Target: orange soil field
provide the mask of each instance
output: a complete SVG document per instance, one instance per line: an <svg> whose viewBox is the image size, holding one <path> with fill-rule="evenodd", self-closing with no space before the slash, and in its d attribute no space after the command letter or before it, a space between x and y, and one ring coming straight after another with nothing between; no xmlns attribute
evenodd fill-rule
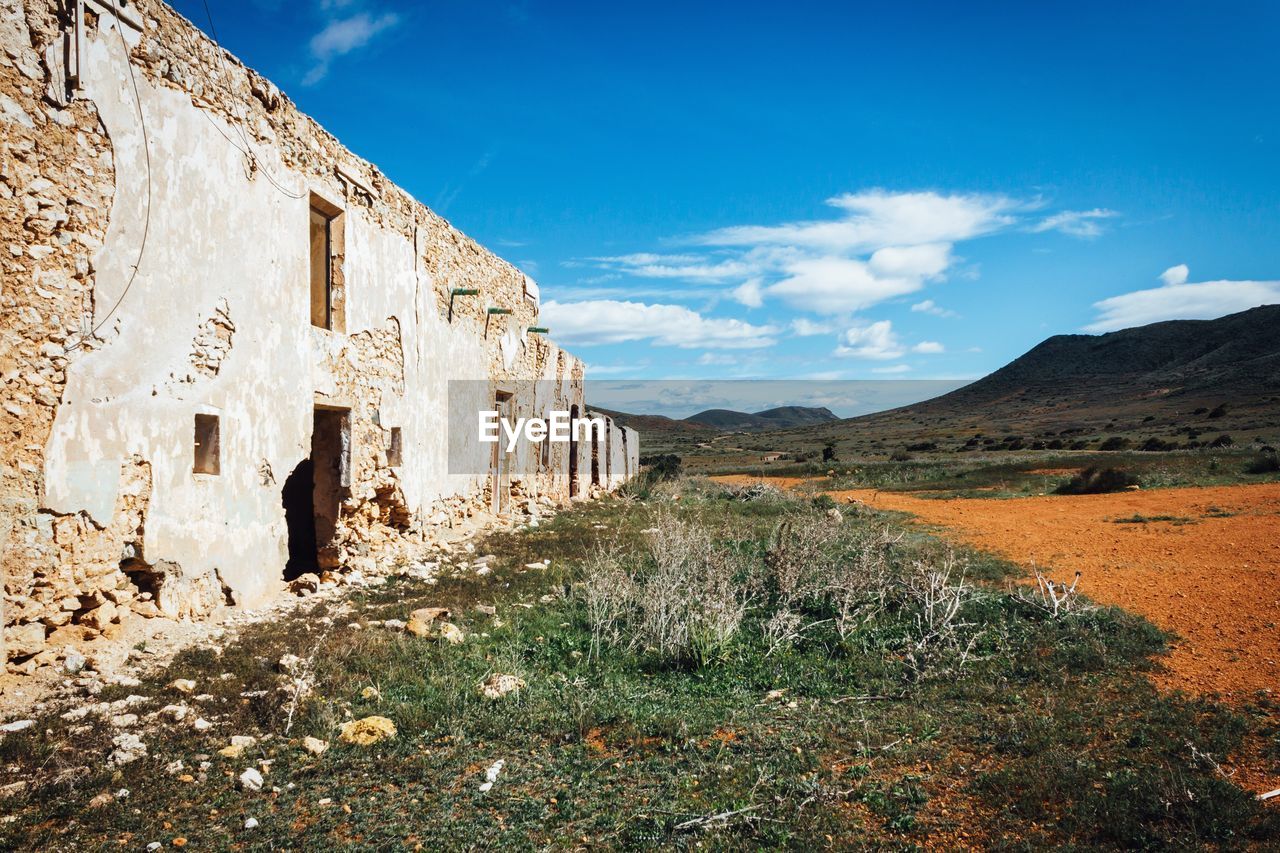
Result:
<svg viewBox="0 0 1280 853"><path fill-rule="evenodd" d="M1069 581L1076 570L1083 572L1079 588L1091 598L1138 612L1181 638L1164 662L1169 670L1155 679L1164 687L1241 699L1256 691L1280 688L1280 484L1268 484L1138 491L1102 495L1050 496L1009 499L928 499L901 493L867 490L829 492L839 503L857 499L877 508L910 512L922 523L943 527L948 537L1041 570L1054 579ZM1188 522L1114 523L1135 516L1171 516ZM759 482L758 477L734 476L715 479L736 484ZM774 484L788 489L804 482L793 478L772 478Z"/></svg>

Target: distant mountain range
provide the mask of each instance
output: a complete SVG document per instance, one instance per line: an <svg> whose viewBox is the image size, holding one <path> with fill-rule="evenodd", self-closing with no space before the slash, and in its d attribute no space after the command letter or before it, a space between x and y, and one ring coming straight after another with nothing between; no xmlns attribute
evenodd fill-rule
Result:
<svg viewBox="0 0 1280 853"><path fill-rule="evenodd" d="M682 420L612 413L616 419L640 429L643 443L690 447L733 432L768 433L767 437L734 443L755 451L814 451L833 443L843 452L884 452L916 445L948 450L988 447L1069 447L1121 434L1138 444L1154 439L1184 448L1229 433L1236 444L1255 439L1274 443L1280 435L1280 305L1268 305L1213 320L1168 321L1099 335L1062 335L1051 337L992 374L942 396L900 408L849 419L838 419L826 408L786 407L753 413L713 409Z"/></svg>
<svg viewBox="0 0 1280 853"><path fill-rule="evenodd" d="M710 409L691 416L685 421L704 425L726 432L758 432L837 421L837 416L825 407L784 406L753 413L746 413L723 409Z"/></svg>
<svg viewBox="0 0 1280 853"><path fill-rule="evenodd" d="M670 433L760 432L833 422L840 419L826 407L783 406L752 413L723 409L710 409L683 419L675 419L658 415L638 415L592 407L592 411L607 415L620 425L633 427L642 433L659 431Z"/></svg>
<svg viewBox="0 0 1280 853"><path fill-rule="evenodd" d="M940 397L897 409L787 433L788 437L804 443L842 442L852 447L889 447L935 439L941 448L982 437L982 444L1016 434L1030 446L1121 434L1140 442L1154 437L1181 445L1223 434L1268 439L1280 429L1280 305L1268 305L1213 320L1168 321L1099 335L1062 335L1051 337L992 374Z"/></svg>
<svg viewBox="0 0 1280 853"><path fill-rule="evenodd" d="M1086 401L1153 396L1183 396L1187 394L1280 391L1280 305L1268 305L1213 320L1184 320L1163 322L1099 335L1060 335L1049 338L1019 358L982 379L936 399L906 408L929 409L960 407L999 402L1004 406L1019 398L1040 403L1070 395L1083 395Z"/></svg>

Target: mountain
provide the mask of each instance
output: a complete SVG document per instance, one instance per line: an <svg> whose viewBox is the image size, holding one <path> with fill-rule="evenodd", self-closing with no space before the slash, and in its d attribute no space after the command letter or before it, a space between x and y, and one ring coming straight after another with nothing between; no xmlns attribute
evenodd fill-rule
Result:
<svg viewBox="0 0 1280 853"><path fill-rule="evenodd" d="M710 426L660 415L633 414L591 406L588 412L601 414L611 418L618 426L634 428L643 435L666 434L686 434L692 437L714 435L718 430Z"/></svg>
<svg viewBox="0 0 1280 853"><path fill-rule="evenodd" d="M1091 399L1140 395L1174 396L1205 392L1220 394L1235 391L1251 392L1280 390L1280 305L1268 305L1213 320L1170 321L1098 335L1060 335L1049 338L1013 362L978 381L920 406L925 407L968 405L1018 397L1053 398L1069 391L1086 392Z"/></svg>
<svg viewBox="0 0 1280 853"><path fill-rule="evenodd" d="M1051 337L992 374L940 397L897 409L775 435L789 447L817 448L830 441L857 453L936 444L939 450L976 449L983 447L1066 447L1118 435L1140 444L1155 439L1185 448L1228 434L1237 445L1247 438L1273 442L1280 433L1280 305L1268 305L1213 320L1173 320L1099 335L1062 335Z"/></svg>
<svg viewBox="0 0 1280 853"><path fill-rule="evenodd" d="M703 425L727 432L758 432L824 423L838 420L837 416L825 407L784 406L753 413L747 413L723 409L710 409L686 418L685 422Z"/></svg>

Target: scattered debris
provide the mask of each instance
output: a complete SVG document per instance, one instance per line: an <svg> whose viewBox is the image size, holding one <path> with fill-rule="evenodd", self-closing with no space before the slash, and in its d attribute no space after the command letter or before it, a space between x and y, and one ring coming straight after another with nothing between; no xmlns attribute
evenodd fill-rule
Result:
<svg viewBox="0 0 1280 853"><path fill-rule="evenodd" d="M520 691L526 686L526 682L516 675L492 673L479 686L481 694L487 699L498 699Z"/></svg>
<svg viewBox="0 0 1280 853"><path fill-rule="evenodd" d="M382 716L370 716L358 720L354 720L343 723L340 728L339 740L344 743L364 746L368 746L379 742L383 740L396 737L397 729L391 720Z"/></svg>
<svg viewBox="0 0 1280 853"><path fill-rule="evenodd" d="M0 733L14 733L22 731L35 725L35 719L25 719L8 723L0 726Z"/></svg>
<svg viewBox="0 0 1280 853"><path fill-rule="evenodd" d="M329 746L328 742L311 736L307 736L303 738L302 747L305 751L315 755L319 755L326 751Z"/></svg>
<svg viewBox="0 0 1280 853"><path fill-rule="evenodd" d="M112 766L120 766L137 760L147 755L147 747L138 735L131 733L122 733L111 739L115 748L108 758L108 764Z"/></svg>
<svg viewBox="0 0 1280 853"><path fill-rule="evenodd" d="M239 777L239 782L242 788L249 791L260 791L263 787L264 783L264 779L260 771L255 768L250 767L241 773Z"/></svg>
<svg viewBox="0 0 1280 853"><path fill-rule="evenodd" d="M231 744L219 750L218 754L226 758L235 759L241 757L245 750L257 745L257 737L237 735L231 737Z"/></svg>
<svg viewBox="0 0 1280 853"><path fill-rule="evenodd" d="M486 769L485 778L487 780L478 787L481 792L487 792L492 788L505 764L505 760L499 759Z"/></svg>
<svg viewBox="0 0 1280 853"><path fill-rule="evenodd" d="M295 654L286 654L280 658L277 664L277 668L280 672L291 675L295 674L303 668L305 664L305 660Z"/></svg>
<svg viewBox="0 0 1280 853"><path fill-rule="evenodd" d="M188 679L174 679L168 686L172 689L184 694L189 694L193 693L197 686L195 681Z"/></svg>
<svg viewBox="0 0 1280 853"><path fill-rule="evenodd" d="M405 630L412 635L425 638L433 636L435 632L435 622L449 619L452 613L448 608L431 607L417 609L411 613L408 621L405 625Z"/></svg>

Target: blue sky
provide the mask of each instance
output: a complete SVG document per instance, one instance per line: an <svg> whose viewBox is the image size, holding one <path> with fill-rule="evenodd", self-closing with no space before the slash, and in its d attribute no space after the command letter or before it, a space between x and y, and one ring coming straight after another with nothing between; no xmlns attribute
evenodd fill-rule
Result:
<svg viewBox="0 0 1280 853"><path fill-rule="evenodd" d="M1280 298L1280 3L700 3L378 2L374 0L208 0L222 44L280 85L303 109L404 188L541 283L544 322L602 378L693 378L938 379L982 376L1052 334L1100 331L1176 317L1213 317ZM200 1L176 0L178 10L208 31Z"/></svg>

